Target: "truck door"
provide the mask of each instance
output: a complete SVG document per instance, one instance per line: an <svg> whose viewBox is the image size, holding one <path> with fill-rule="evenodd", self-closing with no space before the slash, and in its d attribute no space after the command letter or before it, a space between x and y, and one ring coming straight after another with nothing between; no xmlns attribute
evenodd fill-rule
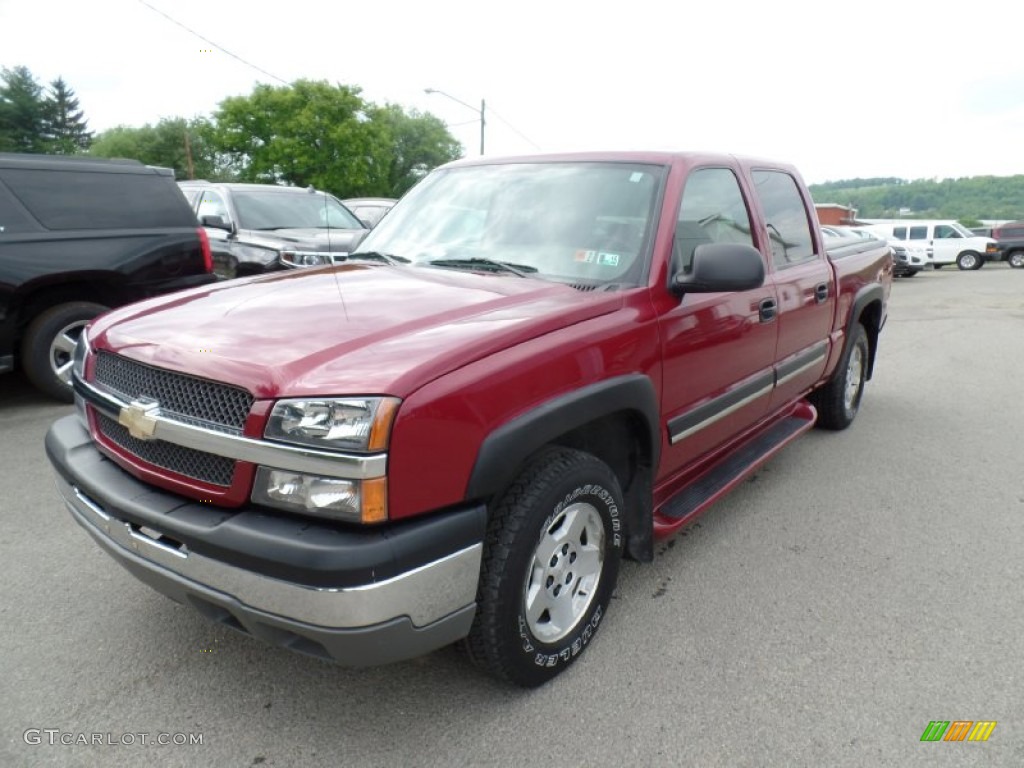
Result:
<svg viewBox="0 0 1024 768"><path fill-rule="evenodd" d="M775 292L770 283L751 291L685 295L678 303L672 302L659 319L664 346L663 410L670 444L663 454L663 470L672 473L750 426L766 413L773 385L773 368L777 324L774 320ZM734 171L728 168L704 168L691 171L687 179L678 212L672 258L672 274L689 269L695 247L703 243L728 242L754 245L750 213Z"/></svg>
<svg viewBox="0 0 1024 768"><path fill-rule="evenodd" d="M776 385L771 404L772 408L781 407L810 389L823 375L829 352L828 339L832 328L836 298L833 271L818 237L813 236L814 221L795 178L786 172L778 170L752 170L751 175L764 217L771 251L772 272L778 297L778 338L775 365Z"/></svg>

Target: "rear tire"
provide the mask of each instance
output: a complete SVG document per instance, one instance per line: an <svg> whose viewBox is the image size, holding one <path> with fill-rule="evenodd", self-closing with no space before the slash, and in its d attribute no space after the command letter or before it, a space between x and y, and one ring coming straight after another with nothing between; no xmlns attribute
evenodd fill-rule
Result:
<svg viewBox="0 0 1024 768"><path fill-rule="evenodd" d="M945 265L941 264L935 264L934 267L935 270L939 270Z"/></svg>
<svg viewBox="0 0 1024 768"><path fill-rule="evenodd" d="M852 330L847 346L832 377L821 387L812 393L809 399L818 411L817 427L830 430L841 430L850 426L858 413L863 393L870 351L867 334L863 326L857 322Z"/></svg>
<svg viewBox="0 0 1024 768"><path fill-rule="evenodd" d="M1014 251L1006 258L1011 268L1020 268L1024 267L1024 251Z"/></svg>
<svg viewBox="0 0 1024 768"><path fill-rule="evenodd" d="M70 302L52 307L43 312L32 320L22 341L21 362L27 377L38 389L53 398L68 403L73 401L71 382L72 353L78 338L89 321L107 310L105 306L88 302Z"/></svg>
<svg viewBox="0 0 1024 768"><path fill-rule="evenodd" d="M478 610L465 645L473 662L498 677L523 687L538 687L562 672L584 652L600 626L615 586L624 544L619 525L624 503L618 481L608 466L589 453L554 446L543 451L527 465L493 508L489 522L478 590Z"/></svg>

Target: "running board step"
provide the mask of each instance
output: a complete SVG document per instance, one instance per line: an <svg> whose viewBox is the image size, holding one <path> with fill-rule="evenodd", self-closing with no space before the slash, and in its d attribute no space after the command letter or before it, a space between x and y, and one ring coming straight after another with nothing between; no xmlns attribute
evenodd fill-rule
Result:
<svg viewBox="0 0 1024 768"><path fill-rule="evenodd" d="M766 461L780 449L800 434L813 427L816 413L808 407L807 411L797 410L797 415L792 415L778 422L712 468L669 500L659 511L660 516L674 522L693 516Z"/></svg>

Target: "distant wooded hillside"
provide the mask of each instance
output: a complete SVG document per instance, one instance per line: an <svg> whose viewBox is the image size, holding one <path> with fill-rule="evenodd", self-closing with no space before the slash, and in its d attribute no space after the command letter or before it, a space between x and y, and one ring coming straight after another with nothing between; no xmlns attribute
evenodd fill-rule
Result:
<svg viewBox="0 0 1024 768"><path fill-rule="evenodd" d="M809 185L815 203L833 203L855 207L860 218L942 218L976 220L986 219L1009 220L1024 219L1024 175L1006 177L984 176L955 179L910 181L896 178L860 178Z"/></svg>

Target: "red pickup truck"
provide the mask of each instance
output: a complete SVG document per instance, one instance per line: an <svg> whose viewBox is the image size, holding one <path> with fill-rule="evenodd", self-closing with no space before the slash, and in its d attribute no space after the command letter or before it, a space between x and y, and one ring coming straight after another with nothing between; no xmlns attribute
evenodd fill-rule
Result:
<svg viewBox="0 0 1024 768"><path fill-rule="evenodd" d="M853 421L874 364L892 279L891 251L882 241L858 241L826 253L811 200L797 171L784 164L711 154L598 153L459 162L433 171L389 213L356 251L334 266L249 278L139 303L102 316L83 334L73 360L77 413L53 424L45 444L68 510L102 547L143 582L215 621L278 645L354 666L396 661L463 640L473 661L515 685L536 686L560 673L586 649L606 616L622 556L651 561L654 538L673 534L792 439L814 425L841 430Z"/></svg>

